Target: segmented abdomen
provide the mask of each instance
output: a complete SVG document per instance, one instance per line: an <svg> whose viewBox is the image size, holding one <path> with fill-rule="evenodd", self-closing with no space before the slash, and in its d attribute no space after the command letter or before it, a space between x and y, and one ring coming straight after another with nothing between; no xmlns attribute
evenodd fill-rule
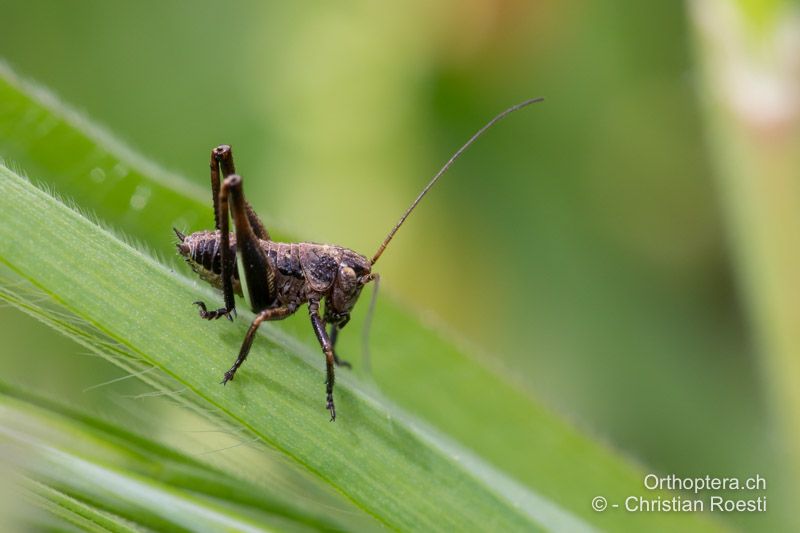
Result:
<svg viewBox="0 0 800 533"><path fill-rule="evenodd" d="M221 274L221 264L220 241L219 234L209 233L198 239L193 239L190 245L190 254L191 260L205 269L216 274Z"/></svg>
<svg viewBox="0 0 800 533"><path fill-rule="evenodd" d="M195 272L203 279L218 288L222 287L221 277L222 269L221 239L219 232L204 231L194 233L185 237L178 245L179 252L187 261ZM234 289L238 294L238 275L235 256L236 248L235 236L231 233L230 238L231 260L231 268L234 284Z"/></svg>

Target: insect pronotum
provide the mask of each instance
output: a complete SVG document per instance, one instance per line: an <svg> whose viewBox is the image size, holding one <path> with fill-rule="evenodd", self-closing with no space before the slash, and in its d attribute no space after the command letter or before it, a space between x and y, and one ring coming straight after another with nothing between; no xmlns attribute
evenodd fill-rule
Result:
<svg viewBox="0 0 800 533"><path fill-rule="evenodd" d="M175 229L178 250L200 277L223 292L224 307L209 311L204 302L195 302L203 319L233 318L236 314L234 294L245 296L256 317L250 325L234 365L224 374L222 385L232 380L249 353L257 330L262 322L283 319L296 312L303 304L307 304L312 326L326 359L326 406L333 422L336 417L333 392L336 366L351 366L337 356L335 349L338 333L347 323L364 285L380 278L372 269L404 222L428 191L472 143L494 124L513 112L544 99L536 98L524 101L505 110L489 121L452 155L406 210L370 259L347 248L329 244L275 242L244 196L242 178L235 171L231 147L223 144L212 150L210 162L212 196L216 230L195 232L187 236ZM229 223L231 217L234 223L234 233L230 232ZM325 311L319 313L322 302Z"/></svg>

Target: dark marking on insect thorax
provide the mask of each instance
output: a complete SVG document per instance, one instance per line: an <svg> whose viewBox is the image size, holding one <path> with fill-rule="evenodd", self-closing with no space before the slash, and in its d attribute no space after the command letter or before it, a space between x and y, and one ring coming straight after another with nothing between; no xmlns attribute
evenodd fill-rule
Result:
<svg viewBox="0 0 800 533"><path fill-rule="evenodd" d="M299 249L301 266L307 282L312 290L321 293L327 292L335 280L342 253L342 248L335 246L310 243L301 243L297 245Z"/></svg>

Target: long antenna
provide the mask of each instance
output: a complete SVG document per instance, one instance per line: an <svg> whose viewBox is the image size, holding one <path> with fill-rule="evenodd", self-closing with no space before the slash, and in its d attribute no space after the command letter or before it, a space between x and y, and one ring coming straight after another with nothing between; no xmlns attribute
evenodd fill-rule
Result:
<svg viewBox="0 0 800 533"><path fill-rule="evenodd" d="M474 141L475 141L487 130L497 122L514 112L534 103L543 101L545 99L541 97L527 100L513 106L505 110L493 118L479 130L460 148L454 154L430 181L407 209L386 237L371 260L371 264L375 264L382 254L387 246L406 219L429 190L437 181Z"/></svg>

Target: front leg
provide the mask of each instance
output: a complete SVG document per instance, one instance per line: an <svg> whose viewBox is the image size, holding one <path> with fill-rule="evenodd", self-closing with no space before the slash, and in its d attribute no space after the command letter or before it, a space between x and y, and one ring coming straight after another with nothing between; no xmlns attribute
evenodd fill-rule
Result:
<svg viewBox="0 0 800 533"><path fill-rule="evenodd" d="M319 300L311 299L308 304L309 313L314 331L325 355L326 359L326 371L327 375L326 384L326 406L331 415L331 421L335 421L336 415L333 397L333 390L335 379L335 373L334 369L335 361L332 344L328 335L325 329L324 323L319 313Z"/></svg>
<svg viewBox="0 0 800 533"><path fill-rule="evenodd" d="M331 326L329 336L331 343L335 365L344 367L348 368L352 368L351 363L345 360L339 358L336 349L336 344L341 326L336 324L337 323L332 323Z"/></svg>
<svg viewBox="0 0 800 533"><path fill-rule="evenodd" d="M339 358L336 347L339 331L350 321L350 313L341 314L332 312L330 305L326 305L323 319L326 324L330 324L329 335L333 352L334 360L336 366L342 366L348 368L352 368L352 365L347 361Z"/></svg>

